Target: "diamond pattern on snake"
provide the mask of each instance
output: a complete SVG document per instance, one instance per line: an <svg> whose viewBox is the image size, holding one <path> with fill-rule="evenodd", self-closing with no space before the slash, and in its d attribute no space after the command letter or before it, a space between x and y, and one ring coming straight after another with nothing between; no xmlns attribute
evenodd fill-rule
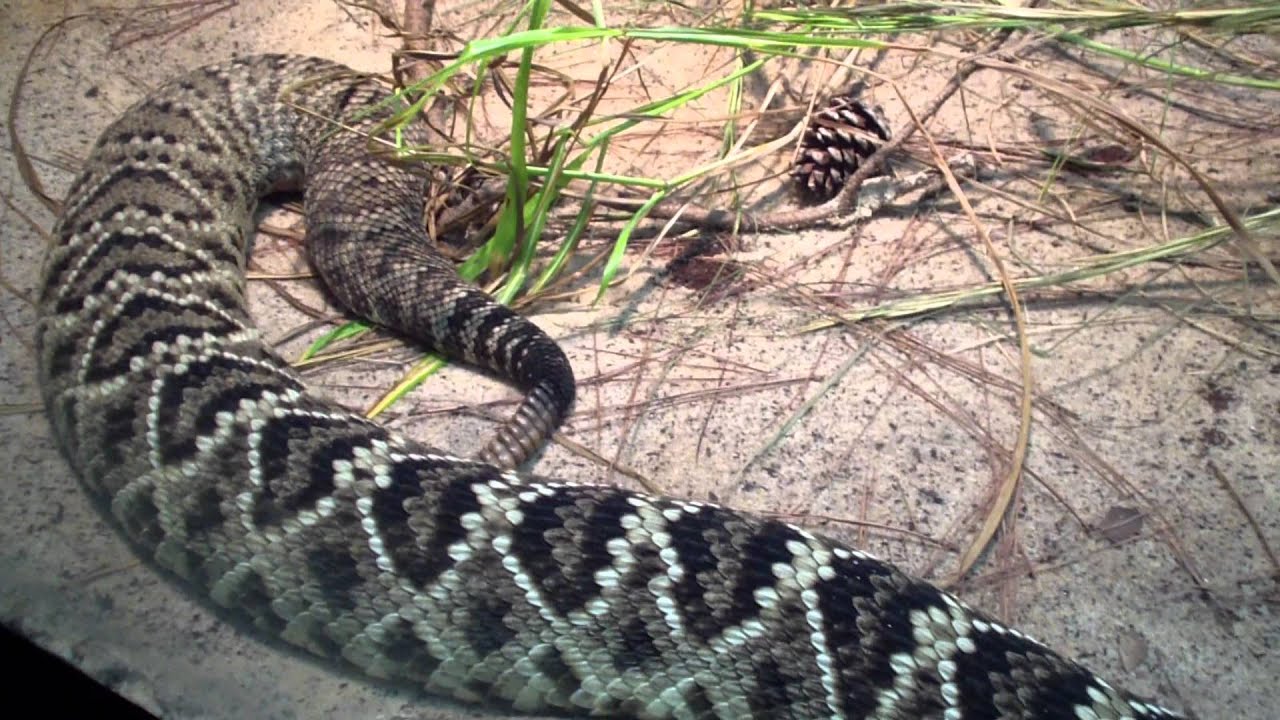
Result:
<svg viewBox="0 0 1280 720"><path fill-rule="evenodd" d="M57 442L86 489L141 554L230 616L327 660L506 714L528 712L635 718L1044 719L1176 718L1176 714L1126 693L1038 643L880 560L795 526L707 504L512 473L563 421L574 400L573 370L557 345L538 328L461 281L424 235L421 199L429 174L374 150L366 136L391 114L381 84L326 60L268 54L203 68L168 83L124 113L102 135L65 201L39 299L38 347L41 386ZM303 187L309 259L330 292L351 312L510 379L526 391L525 400L474 460L427 448L309 394L296 374L265 343L246 311L244 270L254 207L262 194L287 187ZM357 131L335 131L327 117Z"/></svg>

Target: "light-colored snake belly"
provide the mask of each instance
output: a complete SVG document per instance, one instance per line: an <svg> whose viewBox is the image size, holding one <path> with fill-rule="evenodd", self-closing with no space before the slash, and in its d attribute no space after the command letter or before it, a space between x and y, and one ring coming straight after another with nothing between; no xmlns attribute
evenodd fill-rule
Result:
<svg viewBox="0 0 1280 720"><path fill-rule="evenodd" d="M498 469L519 464L560 423L573 401L573 378L564 354L541 331L460 281L423 235L421 201L426 175L375 151L367 138L331 123L371 132L394 111L375 104L388 94L379 84L325 60L261 55L202 69L159 88L106 129L65 201L39 302L39 363L44 397L58 443L81 479L139 551L240 620L326 659L496 710L644 718L1030 719L1165 718L1177 716L1112 687L1083 668L881 561L791 525L706 504L520 476ZM255 203L271 189L304 185L309 257L330 291L352 311L464 360L493 368L527 389L526 400L477 461L459 459L393 435L374 423L310 396L287 364L269 350L246 313L244 269Z"/></svg>

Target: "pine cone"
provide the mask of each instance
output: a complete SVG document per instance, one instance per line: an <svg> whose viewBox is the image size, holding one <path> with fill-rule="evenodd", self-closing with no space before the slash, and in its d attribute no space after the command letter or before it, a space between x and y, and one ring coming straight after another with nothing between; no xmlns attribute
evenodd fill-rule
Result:
<svg viewBox="0 0 1280 720"><path fill-rule="evenodd" d="M804 134L791 174L800 194L813 201L825 201L835 196L863 161L892 136L880 107L866 105L849 95L834 96L825 108L812 116Z"/></svg>

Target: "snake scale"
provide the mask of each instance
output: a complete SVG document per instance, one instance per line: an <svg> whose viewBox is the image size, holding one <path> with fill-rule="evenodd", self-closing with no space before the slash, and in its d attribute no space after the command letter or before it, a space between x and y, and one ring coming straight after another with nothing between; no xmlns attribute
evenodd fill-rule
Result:
<svg viewBox="0 0 1280 720"><path fill-rule="evenodd" d="M573 372L558 346L534 326L462 282L421 230L425 171L395 161L355 130L375 131L392 111L377 103L388 94L379 83L326 60L269 54L196 70L161 87L115 120L99 139L63 205L39 300L38 346L41 387L57 441L84 485L140 553L216 604L226 615L324 658L462 701L488 703L498 711L643 718L1042 719L1172 718L1178 715L1114 688L1085 669L884 562L792 525L704 504L510 473L553 432L574 402ZM525 401L475 461L442 454L308 394L296 374L266 346L246 311L244 271L257 199L272 190L303 187L309 258L329 290L349 310L466 361L486 366L525 388Z"/></svg>

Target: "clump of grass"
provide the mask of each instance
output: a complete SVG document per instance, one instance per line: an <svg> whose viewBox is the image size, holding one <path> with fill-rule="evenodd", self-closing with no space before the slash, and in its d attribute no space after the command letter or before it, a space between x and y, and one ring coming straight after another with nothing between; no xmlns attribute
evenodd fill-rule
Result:
<svg viewBox="0 0 1280 720"><path fill-rule="evenodd" d="M550 0L536 0L523 6L500 34L472 39L439 71L410 90L420 98L404 121L425 108L431 95L468 71L478 87L516 58L514 79L498 84L510 86L511 129L503 157L486 156L486 169L506 179L506 190L492 236L459 267L464 278L497 277L493 292L500 302L527 301L554 288L571 263L597 209L593 200L604 189L633 193L638 205L627 214L608 250L597 263L597 300L620 278L634 236L657 207L760 157L759 149L725 141L715 159L669 176L636 175L606 171L618 142L672 116L721 89L732 99L741 97L744 79L787 60L832 63L831 52L876 51L913 55L950 54L960 63L972 60L944 48L919 43L922 37L940 41L963 36L972 46L972 33L1002 33L1120 61L1163 78L1165 85L1194 81L1272 91L1280 90L1280 80L1259 64L1250 72L1237 61L1233 72L1166 59L1170 45L1210 37L1224 44L1249 33L1274 33L1280 30L1280 3L1206 9L1160 10L1098 2L1067 8L1032 8L939 2L843 8L765 9L748 5L740 16L687 16L691 24L616 23L601 4L593 4L590 24L580 15L554 17ZM604 94L627 60L686 46L726 48L738 59L689 87L679 88L621 112L596 113L592 101L576 117L562 110L533 123L529 109L535 83L546 74L535 59L565 47L595 44L602 50L622 48L618 61L601 71L594 98ZM1015 291L1063 286L1144 264L1184 259L1233 239L1249 244L1249 232L1275 233L1275 210L1259 211L1239 222L1221 205L1230 228L1220 227L1144 248L1081 258L1067 270L1009 279L1012 284L991 283L918 295L816 321L806 328L939 311ZM583 200L548 263L535 267L551 215L571 186ZM439 359L426 359L372 409L379 413L440 367ZM1171 36L1153 52L1137 52L1118 45L1112 32L1121 29ZM353 323L323 336L306 352L307 359L325 351L333 342L358 336L364 327ZM1267 268L1266 254L1250 243L1245 250ZM475 161L475 156L463 151L447 159L456 163ZM406 157L426 156L422 149L403 148ZM439 162L438 148L429 155ZM731 105L727 117L738 115Z"/></svg>

